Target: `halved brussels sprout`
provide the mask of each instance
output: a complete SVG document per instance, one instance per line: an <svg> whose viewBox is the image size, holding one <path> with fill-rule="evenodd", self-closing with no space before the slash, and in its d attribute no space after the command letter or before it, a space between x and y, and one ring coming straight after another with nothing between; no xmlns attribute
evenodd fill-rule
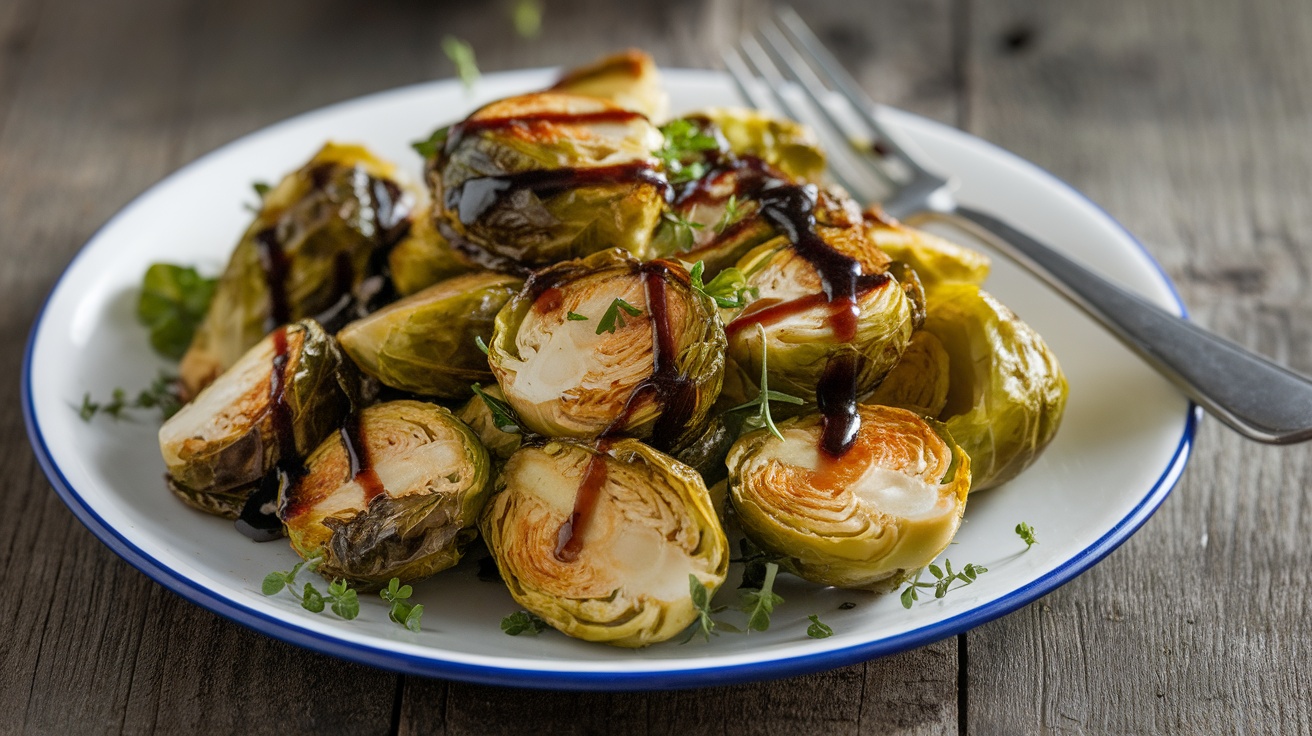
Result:
<svg viewBox="0 0 1312 736"><path fill-rule="evenodd" d="M931 290L941 283L963 282L981 285L988 277L991 265L989 257L983 253L964 247L925 231L910 227L886 215L876 205L864 211L866 231L873 243L895 260L904 262L914 269L926 289Z"/></svg>
<svg viewBox="0 0 1312 736"><path fill-rule="evenodd" d="M944 430L908 411L890 407L861 405L860 428L852 448L839 458L830 458L819 449L824 420L816 413L779 423L782 441L765 429L741 437L728 457L730 496L745 534L763 549L784 558L783 567L810 581L839 587L885 590L897 585L908 572L927 565L949 544L959 525L970 486L970 460Z"/></svg>
<svg viewBox="0 0 1312 736"><path fill-rule="evenodd" d="M761 371L763 330L768 360L770 388L813 402L823 375L835 360L851 361L856 396L872 390L896 362L909 341L913 329L911 303L901 285L886 272L887 257L867 241L858 215L840 201L821 196L815 208L814 223L794 235L802 243L779 237L750 251L736 266L746 275L748 285L757 289L760 296L740 312L724 312L729 358L743 369L743 377L755 382ZM809 187L796 187L797 192L815 191ZM806 204L798 194L799 206Z"/></svg>
<svg viewBox="0 0 1312 736"><path fill-rule="evenodd" d="M669 639L690 625L698 615L689 594L689 575L695 576L712 594L723 583L729 559L728 545L703 481L695 471L636 440L601 441L596 447L561 440L523 447L510 457L497 482L497 489L480 521L480 530L515 601L570 637L628 647L640 647Z"/></svg>
<svg viewBox="0 0 1312 736"><path fill-rule="evenodd" d="M407 230L414 197L397 183L393 165L379 160L361 146L329 143L302 167L265 194L260 212L237 245L219 282L206 315L179 367L184 392L192 397L277 326L304 318L326 319L328 314L342 311L363 281L381 268L380 258Z"/></svg>
<svg viewBox="0 0 1312 736"><path fill-rule="evenodd" d="M284 524L293 549L304 558L319 554L324 558L316 570L329 580L340 578L360 587L377 588L396 576L404 582L415 581L457 564L466 545L477 535L474 526L491 489L489 456L472 431L445 408L422 402L405 400L382 403L363 409L342 432L325 440L307 460L307 472L285 490L279 500L278 516Z"/></svg>
<svg viewBox="0 0 1312 736"><path fill-rule="evenodd" d="M662 134L643 116L598 98L554 92L516 96L489 104L449 130L437 155L427 168L439 229L463 254L492 269L507 271L531 269L616 246L645 257L653 229L664 204L665 182L657 172L652 152L662 145Z"/></svg>
<svg viewBox="0 0 1312 736"><path fill-rule="evenodd" d="M505 461L521 444L524 438L521 431L506 431L499 424L483 396L476 395L470 398L455 414L474 431L495 461ZM498 384L493 383L479 389L494 401L505 402L505 396Z"/></svg>
<svg viewBox="0 0 1312 736"><path fill-rule="evenodd" d="M295 464L338 427L350 409L356 390L357 374L329 335L313 320L304 320L278 329L244 354L235 364L161 426L158 436L172 491L188 504L209 513L235 518L257 484L280 463Z"/></svg>
<svg viewBox="0 0 1312 736"><path fill-rule="evenodd" d="M425 203L414 212L412 227L405 237L388 252L388 264L394 286L401 296L407 296L446 279L476 270L476 266L463 258L437 230L432 218L430 205Z"/></svg>
<svg viewBox="0 0 1312 736"><path fill-rule="evenodd" d="M825 170L826 158L813 131L799 122L769 115L759 110L733 107L720 107L708 109L686 116L693 119L702 118L714 123L728 142L730 152L738 157L748 156L758 158L791 177L818 183Z"/></svg>
<svg viewBox="0 0 1312 736"><path fill-rule="evenodd" d="M950 375L946 406L940 415L959 444L971 456L976 480L972 490L984 490L1012 479L1032 463L1055 436L1064 411L1068 385L1055 356L1034 330L990 295L972 284L943 284L930 295L925 329L940 339L949 357Z"/></svg>
<svg viewBox="0 0 1312 736"><path fill-rule="evenodd" d="M363 371L388 386L421 395L455 399L469 396L471 383L492 381L486 355L476 345L475 338L491 339L494 318L501 308L520 288L523 282L515 277L489 272L481 272L454 277L407 297L344 327L337 336L343 349Z"/></svg>
<svg viewBox="0 0 1312 736"><path fill-rule="evenodd" d="M629 50L604 57L590 64L567 71L558 82L551 87L549 91L579 94L606 99L626 109L641 113L651 120L658 121L667 116L668 96L662 86L658 69L649 55L639 50Z"/></svg>
<svg viewBox="0 0 1312 736"><path fill-rule="evenodd" d="M866 403L904 408L925 417L938 417L946 406L949 387L949 357L941 342L931 333L922 330L914 333L901 358L875 390L865 401Z"/></svg>
<svg viewBox="0 0 1312 736"><path fill-rule="evenodd" d="M678 448L687 440L701 436L722 383L725 338L710 298L691 290L689 275L679 264L666 261L641 262L618 248L537 271L497 316L488 362L506 397L527 429L546 436L587 439L611 434L651 439L658 448Z"/></svg>

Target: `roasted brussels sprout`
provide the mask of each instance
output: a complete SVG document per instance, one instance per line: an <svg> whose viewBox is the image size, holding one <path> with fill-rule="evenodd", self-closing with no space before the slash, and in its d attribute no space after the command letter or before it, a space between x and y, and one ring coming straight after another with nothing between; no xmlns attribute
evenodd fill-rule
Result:
<svg viewBox="0 0 1312 736"><path fill-rule="evenodd" d="M946 406L949 387L949 357L941 342L932 333L922 330L913 334L909 343L898 362L870 396L866 399L866 403L904 408L925 417L938 417Z"/></svg>
<svg viewBox="0 0 1312 736"><path fill-rule="evenodd" d="M358 376L327 333L313 320L304 320L278 329L250 349L234 365L161 426L158 436L172 491L188 504L208 512L235 519L256 484L281 462L293 466L338 427L351 408Z"/></svg>
<svg viewBox="0 0 1312 736"><path fill-rule="evenodd" d="M490 490L489 456L472 431L444 408L427 403L405 400L382 403L363 409L343 431L326 439L306 461L306 472L279 497L278 517L283 521L293 548L304 558L322 555L317 571L329 579L340 578L362 588L378 588L393 577L414 582L455 564L476 534L474 527Z"/></svg>
<svg viewBox="0 0 1312 736"><path fill-rule="evenodd" d="M427 202L414 212L412 227L405 237L389 251L388 264L394 286L401 296L407 296L446 279L476 270L476 266L462 257L436 229L429 206Z"/></svg>
<svg viewBox="0 0 1312 736"><path fill-rule="evenodd" d="M619 249L537 271L497 316L488 362L508 400L527 428L541 435L587 439L611 434L650 439L657 448L674 449L703 433L723 378L725 338L709 298L691 289L688 273L680 265L666 261L641 262Z"/></svg>
<svg viewBox="0 0 1312 736"><path fill-rule="evenodd" d="M762 429L740 437L728 457L730 496L745 534L762 548L785 559L781 565L809 581L846 588L890 589L910 571L926 566L948 545L959 526L970 485L970 460L942 429L904 409L862 405L860 428L852 448L840 458L828 458L819 448L824 419L816 413L778 423L783 440Z"/></svg>
<svg viewBox="0 0 1312 736"><path fill-rule="evenodd" d="M939 286L930 296L925 329L941 341L949 357L950 374L946 406L940 416L972 462L975 477L974 490L983 490L1010 480L1031 464L1054 437L1064 412L1068 385L1055 356L1035 331L990 295L972 284L948 284Z"/></svg>
<svg viewBox="0 0 1312 736"><path fill-rule="evenodd" d="M872 390L896 362L910 339L913 325L910 301L898 282L886 272L887 257L867 241L858 216L851 208L822 195L817 201L814 187L792 187L785 211L799 218L805 213L812 222L803 222L790 238L780 238L758 246L737 264L751 286L758 290L759 297L741 312L724 312L729 357L753 382L760 374L764 340L768 358L770 387L809 401L816 400L821 379L836 361L849 363L856 396Z"/></svg>
<svg viewBox="0 0 1312 736"><path fill-rule="evenodd" d="M490 409L488 401L505 403L505 397L498 384L493 383L480 389L487 398L482 395L473 395L455 414L474 431L495 461L505 461L520 445L523 439L522 431L500 422Z"/></svg>
<svg viewBox="0 0 1312 736"><path fill-rule="evenodd" d="M362 370L387 386L421 395L455 399L469 396L471 383L492 381L486 355L477 347L476 338L491 339L493 322L499 310L523 285L517 277L489 272L479 272L455 277L439 283L347 325L337 335L342 348Z"/></svg>
<svg viewBox="0 0 1312 736"><path fill-rule="evenodd" d="M758 110L742 108L710 108L687 117L708 120L718 127L728 144L730 152L736 156L758 158L792 178L818 182L823 174L826 166L826 158L812 130L803 124L788 119L771 116Z"/></svg>
<svg viewBox="0 0 1312 736"><path fill-rule="evenodd" d="M235 249L220 280L204 321L196 332L179 368L186 395L194 396L276 326L312 316L323 322L328 314L341 311L364 280L380 268L382 255L407 231L413 199L394 179L394 168L359 146L327 143L305 166L289 175L265 195L261 209Z"/></svg>
<svg viewBox="0 0 1312 736"><path fill-rule="evenodd" d="M439 230L465 255L494 270L523 271L617 246L645 258L652 232L664 204L665 181L658 175L652 152L662 145L662 135L645 117L598 98L562 93L537 93L505 99L483 107L462 122L451 127L428 170Z"/></svg>
<svg viewBox="0 0 1312 736"><path fill-rule="evenodd" d="M637 441L626 439L587 445L562 440L522 447L511 456L497 482L497 489L480 521L480 530L515 601L569 636L626 647L641 647L671 638L695 620L697 613L689 594L689 576L695 576L712 594L723 583L729 559L728 544L702 480L695 471Z"/></svg>
<svg viewBox="0 0 1312 736"><path fill-rule="evenodd" d="M872 242L892 258L905 263L914 269L927 290L931 290L941 283L962 282L982 285L989 274L991 263L989 257L982 253L956 244L928 232L907 226L883 213L877 205L864 212L866 231Z"/></svg>
<svg viewBox="0 0 1312 736"><path fill-rule="evenodd" d="M579 94L606 99L623 108L641 113L654 122L661 120L667 115L668 97L662 86L658 69L649 55L635 48L623 52L604 57L591 64L567 71L557 83L551 87L551 91Z"/></svg>

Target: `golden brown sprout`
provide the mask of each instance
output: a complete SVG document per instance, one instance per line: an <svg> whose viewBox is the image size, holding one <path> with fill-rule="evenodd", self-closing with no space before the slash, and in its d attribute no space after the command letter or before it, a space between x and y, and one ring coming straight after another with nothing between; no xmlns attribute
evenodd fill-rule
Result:
<svg viewBox="0 0 1312 736"><path fill-rule="evenodd" d="M606 99L623 108L641 113L654 122L665 118L668 107L668 96L663 88L658 69L649 55L639 50L629 50L604 57L590 64L566 71L560 80L551 87L551 91L573 93Z"/></svg>
<svg viewBox="0 0 1312 736"><path fill-rule="evenodd" d="M970 460L944 431L908 411L892 407L860 406L861 426L852 449L837 459L824 456L819 448L823 419L815 414L780 422L782 441L764 429L743 436L728 456L730 496L745 534L760 547L784 558L783 566L807 580L840 587L885 590L897 584L910 571L926 566L948 545L959 526L970 485Z"/></svg>
<svg viewBox="0 0 1312 736"><path fill-rule="evenodd" d="M876 206L865 211L866 231L872 242L894 259L906 263L914 269L927 290L931 290L941 283L960 282L982 285L989 275L991 263L988 255L959 245L925 231L910 227L886 215Z"/></svg>
<svg viewBox="0 0 1312 736"><path fill-rule="evenodd" d="M626 647L639 647L667 640L686 628L698 616L689 594L689 575L694 576L712 594L724 581L729 559L728 545L700 476L693 470L635 440L618 440L602 448L556 440L541 446L525 446L512 455L497 482L497 489L480 522L480 530L515 601L569 636ZM585 495L594 501L590 509L580 515Z"/></svg>
<svg viewBox="0 0 1312 736"><path fill-rule="evenodd" d="M865 403L903 408L922 416L938 417L946 405L949 386L949 357L941 342L932 334L924 330L914 333L900 360L867 399Z"/></svg>
<svg viewBox="0 0 1312 736"><path fill-rule="evenodd" d="M430 207L426 201L414 214L412 227L407 235L391 249L388 255L388 264L394 286L400 295L407 296L446 279L476 270L475 266L459 254L437 230L433 221Z"/></svg>

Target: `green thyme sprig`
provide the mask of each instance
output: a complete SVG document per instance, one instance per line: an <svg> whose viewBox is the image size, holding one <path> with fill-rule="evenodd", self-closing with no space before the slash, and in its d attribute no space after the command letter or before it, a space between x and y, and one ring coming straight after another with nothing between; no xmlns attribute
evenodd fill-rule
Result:
<svg viewBox="0 0 1312 736"><path fill-rule="evenodd" d="M703 283L704 261L697 261L689 271L692 289L712 299L719 307L727 309L740 309L746 306L750 300L759 296L759 289L747 285L746 277L740 269L733 267L722 270L708 283Z"/></svg>
<svg viewBox="0 0 1312 736"><path fill-rule="evenodd" d="M411 604L409 600L413 592L412 588L409 584L404 585L400 584L399 578L393 577L389 582L387 587L379 591L380 597L391 604L389 612L389 619L416 633L421 631L421 618L425 607L421 604Z"/></svg>
<svg viewBox="0 0 1312 736"><path fill-rule="evenodd" d="M1015 532L1026 544L1026 552L1034 545L1038 543L1034 535L1034 528L1025 522L1020 522L1015 528Z"/></svg>
<svg viewBox="0 0 1312 736"><path fill-rule="evenodd" d="M943 569L932 563L917 573L915 577L901 593L901 601L904 608L911 608L913 603L919 600L919 589L934 589L934 599L943 598L949 591L968 585L976 580L977 576L988 571L986 567L969 563L959 571L953 570L950 560L945 560ZM935 582L920 582L921 578L926 569L935 577ZM952 587L953 583L959 583L956 587Z"/></svg>
<svg viewBox="0 0 1312 736"><path fill-rule="evenodd" d="M719 140L703 131L700 126L690 120L681 118L671 121L660 128L665 140L663 147L653 154L663 162L667 180L674 184L681 184L701 178L706 172L705 152L719 149Z"/></svg>
<svg viewBox="0 0 1312 736"><path fill-rule="evenodd" d="M627 314L633 318L643 313L640 309L619 298L615 298L601 319L596 330L597 335L607 332L614 334L617 328L624 328L626 324L623 314Z"/></svg>
<svg viewBox="0 0 1312 736"><path fill-rule="evenodd" d="M469 43L452 35L447 35L442 39L441 44L444 53L454 65L458 76L467 91L471 91L480 77L480 72L478 68L474 51Z"/></svg>
<svg viewBox="0 0 1312 736"><path fill-rule="evenodd" d="M703 229L705 225L687 219L679 213L671 210L662 211L660 226L671 228L673 232L672 238L678 251L685 251L690 249L695 245L696 236L694 231Z"/></svg>
<svg viewBox="0 0 1312 736"><path fill-rule="evenodd" d="M511 20L516 32L521 38L530 39L537 37L541 33L542 13L543 9L540 0L516 0L511 9Z"/></svg>
<svg viewBox="0 0 1312 736"><path fill-rule="evenodd" d="M124 410L137 410L158 409L166 420L171 417L183 406L177 384L177 377L161 373L148 388L140 391L135 398L129 398L127 392L120 388L114 389L109 401L94 401L89 392L85 393L78 409L81 420L88 422L98 414L105 414L116 420L123 418Z"/></svg>
<svg viewBox="0 0 1312 736"><path fill-rule="evenodd" d="M740 610L748 614L747 628L752 631L765 631L769 629L771 616L775 607L783 603L784 599L773 592L773 586L780 566L774 562L768 562L765 566L765 577L759 590L745 590L741 592Z"/></svg>
<svg viewBox="0 0 1312 736"><path fill-rule="evenodd" d="M527 635L534 636L549 628L549 624L538 616L528 611L520 611L509 615L502 619L500 626L504 633L511 636Z"/></svg>
<svg viewBox="0 0 1312 736"><path fill-rule="evenodd" d="M494 425L498 430L512 434L522 434L522 424L515 410L509 403L491 396L483 389L479 383L471 384L471 389L484 403L490 412Z"/></svg>
<svg viewBox="0 0 1312 736"><path fill-rule="evenodd" d="M702 636L705 641L710 641L712 636L719 636L721 629L733 633L740 633L736 627L713 619L712 616L726 610L727 606L711 608L711 593L694 574L689 574L690 597L697 612L697 619L689 626L687 635L681 640L679 644L686 644L698 635Z"/></svg>
<svg viewBox="0 0 1312 736"><path fill-rule="evenodd" d="M313 572L323 560L322 555L315 555L298 563L290 571L278 571L268 574L262 582L261 591L265 596L273 596L287 589L304 609L316 613L321 613L328 604L334 614L345 620L354 620L359 614L359 604L357 592L349 587L345 580L337 579L331 582L326 594L322 593L311 583L306 581L298 591L296 584L296 577L300 571Z"/></svg>
<svg viewBox="0 0 1312 736"><path fill-rule="evenodd" d="M737 221L740 211L740 204L737 199L735 194L731 194L725 204L725 208L720 218L717 222L714 228L717 234L723 234L728 227Z"/></svg>
<svg viewBox="0 0 1312 736"><path fill-rule="evenodd" d="M777 401L790 404L799 405L805 403L802 399L781 392L773 391L768 388L768 347L766 343L766 336L764 328L758 322L756 326L760 335L762 347L760 388L756 398L729 410L734 411L752 408L757 408L757 415L748 419L747 423L758 427L767 427L774 436L782 441L782 435L773 421L769 406L771 401Z"/></svg>

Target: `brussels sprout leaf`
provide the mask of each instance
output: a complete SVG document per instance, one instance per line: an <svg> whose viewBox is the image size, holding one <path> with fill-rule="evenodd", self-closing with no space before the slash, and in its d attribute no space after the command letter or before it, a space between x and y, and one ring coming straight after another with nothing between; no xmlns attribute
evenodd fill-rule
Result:
<svg viewBox="0 0 1312 736"><path fill-rule="evenodd" d="M934 598L942 598L951 590L968 585L976 580L979 574L987 572L987 568L973 564L967 564L959 571L953 570L950 560L945 560L943 568L931 563L926 569L936 578L935 582L920 582L925 570L921 570L902 592L900 598L904 608L911 608L913 603L919 600L919 589L934 589ZM959 583L956 588L952 587L953 583Z"/></svg>
<svg viewBox="0 0 1312 736"><path fill-rule="evenodd" d="M445 126L435 130L427 139L413 142L411 143L411 147L425 159L430 159L435 158L440 151L444 148L448 137L450 126Z"/></svg>
<svg viewBox="0 0 1312 736"><path fill-rule="evenodd" d="M518 636L524 634L534 636L550 627L543 619L528 611L519 611L503 618L500 625L503 632L511 636Z"/></svg>
<svg viewBox="0 0 1312 736"><path fill-rule="evenodd" d="M791 404L801 404L806 403L801 399L784 393L768 390L768 352L764 327L758 323L756 326L761 337L762 351L760 387L756 398L729 410L734 411L748 408L757 407L758 413L756 417L748 419L747 424L752 425L756 428L767 427L774 436L782 441L783 438L772 418L769 407L770 401L778 401Z"/></svg>
<svg viewBox="0 0 1312 736"><path fill-rule="evenodd" d="M773 585L780 566L774 562L770 562L765 564L765 578L760 590L744 590L741 596L740 609L748 614L748 629L754 631L765 631L769 628L771 614L776 606L783 603L784 599L773 592Z"/></svg>
<svg viewBox="0 0 1312 736"><path fill-rule="evenodd" d="M755 287L749 287L742 271L734 267L722 270L708 283L703 283L704 261L697 261L690 270L691 287L714 301L718 307L729 309L740 309L746 306L750 299L759 296L759 290Z"/></svg>
<svg viewBox="0 0 1312 736"><path fill-rule="evenodd" d="M813 614L807 617L811 622L807 629L807 634L810 638L819 639L828 638L834 634L832 628L820 621L818 615Z"/></svg>
<svg viewBox="0 0 1312 736"><path fill-rule="evenodd" d="M1026 552L1037 542L1034 535L1034 528L1025 522L1021 522L1015 528L1015 533L1027 544Z"/></svg>
<svg viewBox="0 0 1312 736"><path fill-rule="evenodd" d="M596 334L601 335L604 331L614 334L617 328L624 328L626 324L623 313L633 316L641 315L641 310L620 298L615 298L599 322Z"/></svg>
<svg viewBox="0 0 1312 736"><path fill-rule="evenodd" d="M513 434L518 434L522 433L521 423L514 409L509 404L486 393L479 383L474 383L471 388L484 402L492 416L494 426L501 431Z"/></svg>
<svg viewBox="0 0 1312 736"><path fill-rule="evenodd" d="M110 402L93 402L89 393L84 394L81 405L78 409L80 418L89 422L97 413L103 413L120 420L125 409L160 409L164 419L168 419L180 409L182 405L178 390L176 377L161 373L152 383L150 387L139 392L134 399L129 400L124 389L114 389Z"/></svg>
<svg viewBox="0 0 1312 736"><path fill-rule="evenodd" d="M467 91L472 89L480 76L474 52L471 45L465 41L454 36L448 35L443 38L441 43L443 51L455 66L457 75Z"/></svg>
<svg viewBox="0 0 1312 736"><path fill-rule="evenodd" d="M194 268L157 262L148 268L143 278L142 289L137 306L137 319L149 329L150 343L155 350L166 357L179 360L185 353L191 342L193 334L204 318L217 284L217 279L203 278Z"/></svg>

